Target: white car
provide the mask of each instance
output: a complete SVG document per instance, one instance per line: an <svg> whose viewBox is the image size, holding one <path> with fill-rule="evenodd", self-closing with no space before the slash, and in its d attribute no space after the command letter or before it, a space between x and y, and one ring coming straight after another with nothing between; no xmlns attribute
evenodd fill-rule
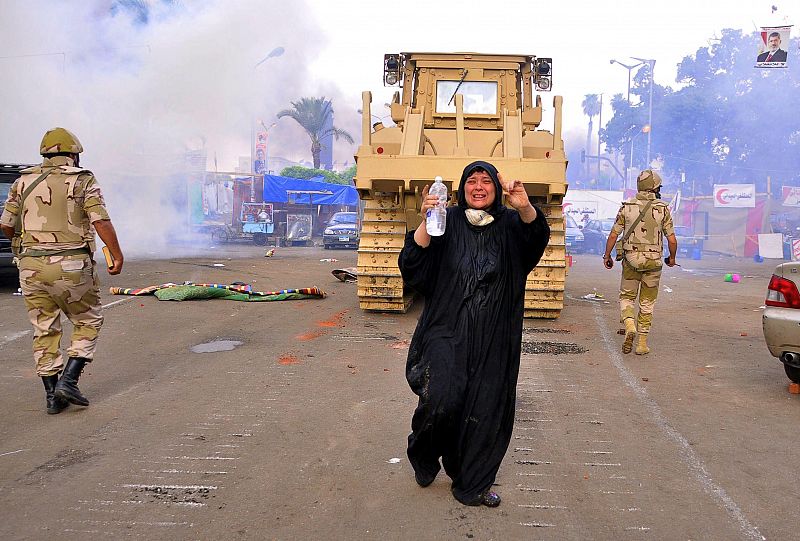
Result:
<svg viewBox="0 0 800 541"><path fill-rule="evenodd" d="M800 282L800 262L787 262L777 266L769 283L762 320L763 330L766 344L771 354L782 361L787 375L793 382L800 383L800 292L797 287Z"/></svg>

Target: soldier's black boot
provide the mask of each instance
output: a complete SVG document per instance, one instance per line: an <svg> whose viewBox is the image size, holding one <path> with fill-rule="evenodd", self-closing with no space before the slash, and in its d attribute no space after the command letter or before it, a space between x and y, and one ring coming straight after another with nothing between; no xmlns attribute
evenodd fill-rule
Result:
<svg viewBox="0 0 800 541"><path fill-rule="evenodd" d="M70 357L65 367L62 375L55 387L55 397L65 400L73 404L83 406L89 406L89 401L81 393L77 385L78 379L88 359L78 357Z"/></svg>
<svg viewBox="0 0 800 541"><path fill-rule="evenodd" d="M69 405L69 402L63 399L55 397L55 388L59 378L58 374L54 374L49 376L43 376L42 379L46 392L46 405L48 414L58 414Z"/></svg>

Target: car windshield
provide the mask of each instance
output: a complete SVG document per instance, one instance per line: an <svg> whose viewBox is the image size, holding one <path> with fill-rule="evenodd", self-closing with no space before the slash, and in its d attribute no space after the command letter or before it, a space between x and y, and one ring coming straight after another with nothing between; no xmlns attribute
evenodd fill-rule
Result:
<svg viewBox="0 0 800 541"><path fill-rule="evenodd" d="M567 214L566 216L565 214L566 227L569 228L573 228L577 230L578 226L575 220L571 215Z"/></svg>
<svg viewBox="0 0 800 541"><path fill-rule="evenodd" d="M352 224L357 224L357 213L353 212L341 212L333 215L333 216L327 225Z"/></svg>
<svg viewBox="0 0 800 541"><path fill-rule="evenodd" d="M602 220L601 223L601 229L604 231L609 231L611 230L613 226L615 221L613 220Z"/></svg>

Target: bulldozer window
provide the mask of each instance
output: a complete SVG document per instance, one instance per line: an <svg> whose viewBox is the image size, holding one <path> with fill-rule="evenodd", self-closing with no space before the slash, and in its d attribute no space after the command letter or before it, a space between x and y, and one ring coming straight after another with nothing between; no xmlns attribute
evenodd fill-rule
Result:
<svg viewBox="0 0 800 541"><path fill-rule="evenodd" d="M458 86L458 93L464 96L464 114L493 115L497 114L497 106L498 86L496 81L464 81L459 88L459 80L438 80L436 86L436 113L456 113L455 101L449 101Z"/></svg>

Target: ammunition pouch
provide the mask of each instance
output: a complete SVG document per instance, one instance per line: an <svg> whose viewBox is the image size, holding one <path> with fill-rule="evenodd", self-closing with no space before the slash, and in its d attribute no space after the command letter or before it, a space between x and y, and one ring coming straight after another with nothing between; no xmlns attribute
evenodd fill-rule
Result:
<svg viewBox="0 0 800 541"><path fill-rule="evenodd" d="M20 235L14 235L11 241L11 246L12 252L15 257L19 257L21 249L21 244L22 240Z"/></svg>
<svg viewBox="0 0 800 541"><path fill-rule="evenodd" d="M615 259L617 261L621 261L625 258L624 257L623 245L622 238L615 243L615 248L616 252Z"/></svg>

